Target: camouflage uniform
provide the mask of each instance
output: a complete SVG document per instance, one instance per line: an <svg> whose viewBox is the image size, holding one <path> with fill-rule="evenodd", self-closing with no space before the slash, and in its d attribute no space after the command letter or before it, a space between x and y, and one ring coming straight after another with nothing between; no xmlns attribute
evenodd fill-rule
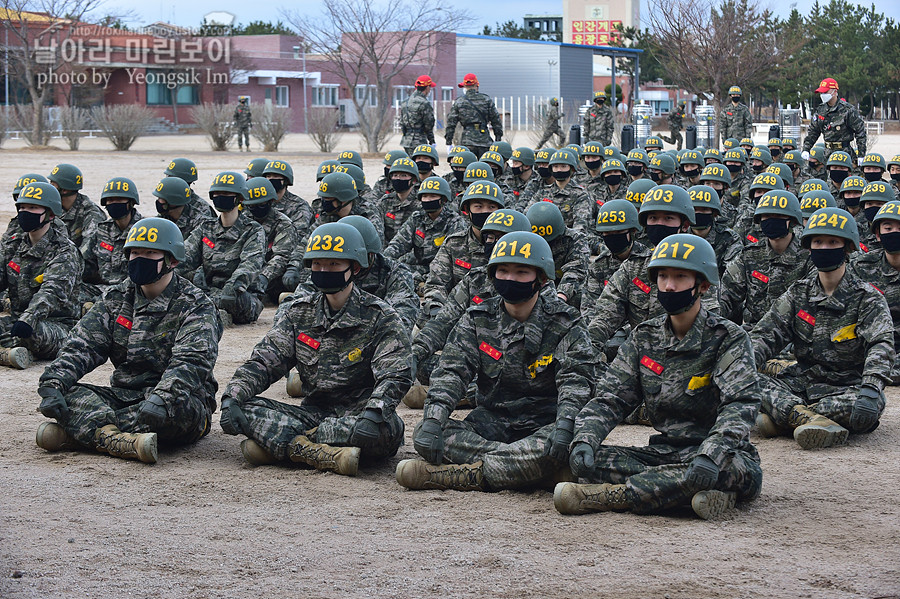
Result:
<svg viewBox="0 0 900 599"><path fill-rule="evenodd" d="M400 144L411 156L415 147L421 144L435 145L434 129L435 121L433 107L426 94L416 89L400 107L400 117L399 122L403 136Z"/></svg>
<svg viewBox="0 0 900 599"><path fill-rule="evenodd" d="M596 141L605 146L610 145L614 130L615 117L612 108L605 102L599 106L594 102L586 112L583 118L582 133L582 140L587 141Z"/></svg>
<svg viewBox="0 0 900 599"><path fill-rule="evenodd" d="M545 118L545 125L541 140L536 144L536 148L542 148L547 141L551 139L553 135L557 135L558 145L562 145L565 141L563 132L559 124L560 117L565 116L559 112L559 106L551 103L547 114Z"/></svg>
<svg viewBox="0 0 900 599"><path fill-rule="evenodd" d="M857 151L860 156L866 154L867 134L865 123L856 108L843 99L839 99L833 108L824 103L816 107L815 113L811 119L803 145L803 150L808 152L821 134L826 144L826 153L830 155L832 151L843 150L849 153L853 164L851 168L856 168L855 153L849 143L855 139L857 146Z"/></svg>
<svg viewBox="0 0 900 599"><path fill-rule="evenodd" d="M548 242L552 251L556 272L556 278L555 282L558 293L562 293L568 298L566 303L578 309L581 307L582 293L587 275L589 252L586 236L577 230L568 230L563 234Z"/></svg>
<svg viewBox="0 0 900 599"><path fill-rule="evenodd" d="M435 220L422 210L415 211L404 223L383 253L387 257L397 260L407 265L412 270L416 286L423 285L429 273L429 267L447 236L458 231L463 231L468 225L460 215L447 209L445 204Z"/></svg>
<svg viewBox="0 0 900 599"><path fill-rule="evenodd" d="M234 125L237 130L237 137L240 150L245 144L249 152L249 131L251 126L252 118L250 109L248 105L244 103L239 103L235 108L233 116Z"/></svg>
<svg viewBox="0 0 900 599"><path fill-rule="evenodd" d="M545 189L543 196L537 195L532 197L529 206L539 201L551 201L559 208L568 229L579 230L587 235L590 243L596 240L590 239L597 236L594 226L596 220L592 216L594 203L584 188L570 181L562 190L558 185L554 184Z"/></svg>
<svg viewBox="0 0 900 599"><path fill-rule="evenodd" d="M307 238L313 227L313 224L317 216L309 204L303 199L287 190L286 190L281 200L276 200L273 204L275 208L287 216L293 223L296 229L298 239L303 240Z"/></svg>
<svg viewBox="0 0 900 599"><path fill-rule="evenodd" d="M442 306L446 301L449 293L468 273L474 267L487 265L488 258L484 253L484 245L476 238L472 226L447 236L430 265L424 292L423 317L429 317L431 311Z"/></svg>
<svg viewBox="0 0 900 599"><path fill-rule="evenodd" d="M681 132L684 128L683 119L685 116L684 107L679 107L675 110L670 111L667 117L667 122L670 132L670 137L659 136L670 144L677 144L677 150L681 150L683 142L683 137Z"/></svg>
<svg viewBox="0 0 900 599"><path fill-rule="evenodd" d="M595 317L600 295L614 273L623 263L612 254L605 244L601 242L598 254L590 264L582 298L581 309L585 322L589 323ZM651 252L644 244L638 241L634 241L629 255L625 261L635 258L645 258L650 256Z"/></svg>
<svg viewBox="0 0 900 599"><path fill-rule="evenodd" d="M672 333L666 314L637 325L597 385L595 396L580 413L574 443L588 443L595 451L595 465L583 478L590 482L626 484L626 494L635 513L650 513L690 504L694 491L684 482L691 460L702 454L716 463L720 472L714 488L721 491L736 492L739 500L752 500L760 494L762 478L759 456L748 437L760 405L760 392L748 334L738 326L719 316L701 309L686 336L680 340ZM660 433L651 436L649 446L641 448L603 445L604 441L613 428L644 401L652 426Z"/></svg>
<svg viewBox="0 0 900 599"><path fill-rule="evenodd" d="M390 243L403 225L415 212L421 209L421 202L417 200L417 195L414 189L405 200L401 200L396 191L392 191L381 199L381 203L384 213L384 239L386 243Z"/></svg>
<svg viewBox="0 0 900 599"><path fill-rule="evenodd" d="M870 386L879 391L891 381L891 369L895 358L893 326L888 306L883 295L848 268L833 294L829 296L822 291L817 274L796 281L773 305L752 331L753 348L757 364L764 364L791 342L797 362L778 374L778 380L768 377L762 377L762 409L780 426L789 427L788 417L795 405L807 405L811 410L836 422L853 433L868 432L854 429L850 423L851 412L862 385ZM877 406L879 414L885 407L883 394Z"/></svg>
<svg viewBox="0 0 900 599"><path fill-rule="evenodd" d="M190 191L191 194L189 204L193 206L198 210L202 212L208 213L211 218L216 218L217 214L213 206L202 198L192 189Z"/></svg>
<svg viewBox="0 0 900 599"><path fill-rule="evenodd" d="M132 213L132 218L124 230L120 229L114 220L110 218L100 223L97 227L93 237L89 242L90 252L85 258L85 272L97 273L92 281L84 280L80 288L80 302L95 302L108 287L116 285L128 278L128 259L124 251L124 246L131 226L143 218L135 208ZM84 279L88 278L86 273Z"/></svg>
<svg viewBox="0 0 900 599"><path fill-rule="evenodd" d="M167 417L162 427L153 429L162 443L183 444L195 442L210 431L211 414L217 409L215 397L218 387L213 371L217 358L222 325L215 307L207 296L188 281L176 275L160 296L147 300L129 279L107 290L103 296L72 330L58 356L46 369L40 379L40 386L54 387L63 394L70 410L68 418L59 420L59 424L82 445L95 446L95 431L112 423L122 431L132 433L151 432L151 428L137 419L141 403L152 394L164 400ZM109 387L77 383L83 376L105 363L109 358L114 368Z"/></svg>
<svg viewBox="0 0 900 599"><path fill-rule="evenodd" d="M855 253L849 266L859 278L869 283L884 295L891 315L894 329L894 342L895 352L900 346L900 273L886 261L883 248L864 253ZM895 385L900 377L900 364L895 363L892 373L892 378Z"/></svg>
<svg viewBox="0 0 900 599"><path fill-rule="evenodd" d="M105 212L85 195L79 192L72 207L64 212L58 218L65 224L69 238L81 253L83 258L90 253L90 241L95 234L97 225L108 217Z"/></svg>
<svg viewBox="0 0 900 599"><path fill-rule="evenodd" d="M204 288L219 308L227 311L236 323L255 322L262 310L262 301L251 295L248 306L238 306L235 298L238 288L250 289L263 269L266 244L266 236L263 227L248 216L241 214L230 228L223 227L220 219L204 221L185 241L185 260L177 266L179 272L190 278L197 269L202 267Z"/></svg>
<svg viewBox="0 0 900 599"><path fill-rule="evenodd" d="M184 206L181 214L175 222L181 232L184 239L187 239L193 231L202 226L204 223L213 221L216 217L211 217L203 205L191 202ZM166 218L168 216L160 215Z"/></svg>
<svg viewBox="0 0 900 599"><path fill-rule="evenodd" d="M494 297L468 309L452 332L432 377L423 416L440 420L444 429L444 459L450 463L465 464L482 460L485 486L491 490L525 487L550 481L561 465L546 455L550 437L558 418L574 419L590 394L597 364L577 311L559 300L553 285L545 285L530 316L524 324L510 317L503 308L502 298ZM485 399L463 420L450 420L450 415L474 379Z"/></svg>
<svg viewBox="0 0 900 599"><path fill-rule="evenodd" d="M723 144L726 139L731 138L741 139L752 137L752 116L750 111L746 104L740 102L736 105L730 102L723 108L719 118L719 127Z"/></svg>
<svg viewBox="0 0 900 599"><path fill-rule="evenodd" d="M742 241L732 229L728 228L717 222L714 222L705 238L714 249L716 256L717 264L720 274L724 272L726 266L739 255L743 247Z"/></svg>
<svg viewBox="0 0 900 599"><path fill-rule="evenodd" d="M556 183L551 179L549 182L545 183L540 175L535 174L527 183L524 190L520 193L518 205L522 207L521 211L527 211L527 209L534 201L535 197L541 198L547 195L551 191L550 187L556 187Z"/></svg>
<svg viewBox="0 0 900 599"><path fill-rule="evenodd" d="M385 222L380 213L373 213L361 200L361 198L357 198L353 203L350 211L347 216L352 215L362 216L372 223L382 243L385 243ZM316 217L306 236L300 239L301 243L298 247L302 257L310 233L321 224L337 222L341 217L336 210L329 213L319 212Z"/></svg>
<svg viewBox="0 0 900 599"><path fill-rule="evenodd" d="M41 239L32 247L28 233L22 233L13 237L2 248L2 271L0 275L0 291L6 290L10 301L9 315L0 315L0 347L24 346L39 359L51 359L56 356L71 328L80 317L81 305L75 300L83 269L83 261L80 253L60 228L50 226ZM26 322L34 331L30 338L13 337L8 331L16 321Z"/></svg>
<svg viewBox="0 0 900 599"><path fill-rule="evenodd" d="M507 182L509 192L511 196L511 201L507 200L506 207L514 209L524 213L526 209L525 200L525 194L528 187L535 179L541 178L533 172L532 176L528 180L524 181L517 176L511 176Z"/></svg>
<svg viewBox="0 0 900 599"><path fill-rule="evenodd" d="M720 219L724 225L730 228L735 229L739 215L741 211L741 207L749 201L749 189L752 182L752 178L748 177L741 172L732 176L731 186L722 198L722 211Z"/></svg>
<svg viewBox="0 0 900 599"><path fill-rule="evenodd" d="M464 128L459 144L465 146L479 157L488 150L493 140L487 130L489 123L493 131L496 142L501 140L503 135L503 127L500 115L492 99L485 94L479 92L473 88L468 88L464 95L459 97L454 101L446 120L446 142L448 146L452 145L457 123Z"/></svg>
<svg viewBox="0 0 900 599"><path fill-rule="evenodd" d="M291 441L299 435L306 435L311 441L336 446L347 446L358 417L366 408L379 409L385 421L379 426L380 437L370 445L362 447L363 457L382 458L394 455L403 442L404 424L394 410L412 383L409 336L396 312L383 301L355 287L338 314L331 315L322 292L298 294L288 305L271 329L255 347L248 361L238 368L223 395L234 399L249 420L250 437L277 459L287 460ZM304 395L301 405L290 405L258 396L293 368L298 370Z"/></svg>
<svg viewBox="0 0 900 599"><path fill-rule="evenodd" d="M296 248L300 247L300 241L297 237L296 230L291 220L285 215L277 210L271 209L266 216L260 220L252 219L263 227L265 239L264 265L260 273L266 278L269 283L267 289L257 289L259 293L275 297L283 290L281 279L288 267L292 255ZM250 214L244 215L252 218Z"/></svg>

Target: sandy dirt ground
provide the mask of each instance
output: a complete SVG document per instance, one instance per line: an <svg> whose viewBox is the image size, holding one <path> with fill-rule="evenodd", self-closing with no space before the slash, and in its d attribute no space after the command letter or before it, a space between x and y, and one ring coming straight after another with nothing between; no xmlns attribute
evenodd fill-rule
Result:
<svg viewBox="0 0 900 599"><path fill-rule="evenodd" d="M612 513L563 518L554 510L550 491L475 493L402 490L392 477L397 461L414 456L410 434L421 413L399 407L408 435L396 458L351 478L285 466L249 467L240 456L239 439L222 434L216 413L211 434L191 448L161 451L159 463L150 466L93 453L46 453L34 444L34 434L43 417L38 412L37 381L44 363L24 371L0 370L0 597L163 597L167 598L270 597L548 597L605 596L626 598L765 597L853 598L900 597L900 508L896 499L900 481L900 391L891 387L881 426L871 435L852 438L847 448L805 453L790 439L758 439L765 474L762 496L719 522L703 522L684 512L651 517ZM217 171L242 168L253 154L211 153L201 137L156 137L139 140L132 152L116 153L102 140L86 140L81 151L23 151L19 142L8 142L0 152L0 189L11 189L16 178L29 171L47 173L57 162L73 162L84 170L87 194L96 199L104 182L115 175L132 177L142 193L142 213L153 214L151 190L171 157L190 156L197 162L201 175L196 188L202 197ZM267 307L258 323L225 330L216 371L221 388L271 324L275 309ZM300 151L302 136L291 136L279 156L293 165L301 197L313 197L315 168L324 155ZM621 426L610 435L609 443L643 445L650 432L647 427ZM887 156L900 152L900 136L882 136L876 149ZM84 380L105 385L112 368L107 363ZM286 401L282 381L265 394ZM370 176L381 172L379 158L365 161ZM0 202L0 221L12 216L12 203ZM358 150L358 139L340 146Z"/></svg>

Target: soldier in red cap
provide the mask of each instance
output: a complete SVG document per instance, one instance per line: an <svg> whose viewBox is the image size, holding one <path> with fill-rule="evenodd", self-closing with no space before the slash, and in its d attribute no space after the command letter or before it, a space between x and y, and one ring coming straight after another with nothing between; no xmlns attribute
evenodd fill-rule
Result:
<svg viewBox="0 0 900 599"><path fill-rule="evenodd" d="M490 97L478 91L479 83L477 77L469 72L457 86L466 90L464 94L455 100L447 118L446 129L446 142L448 146L453 144L453 139L457 124L461 125L464 129L459 144L465 146L478 157L488 150L493 141L501 141L503 133L502 122L496 106ZM488 132L488 125L493 129L494 139Z"/></svg>
<svg viewBox="0 0 900 599"><path fill-rule="evenodd" d="M820 94L822 102L816 109L812 116L804 142L802 156L808 161L810 150L820 135L824 138L827 154L837 150L842 150L850 154L851 158L857 155L857 163L861 165L866 152L867 134L865 124L857 109L845 100L840 98L838 93L839 87L834 78L824 78L815 91ZM856 151L850 145L855 137L857 146Z"/></svg>
<svg viewBox="0 0 900 599"><path fill-rule="evenodd" d="M415 82L415 90L400 107L400 124L402 135L401 145L409 155L412 155L414 148L422 144L435 145L434 131L435 119L432 103L428 100L429 91L436 85L429 75L421 75Z"/></svg>

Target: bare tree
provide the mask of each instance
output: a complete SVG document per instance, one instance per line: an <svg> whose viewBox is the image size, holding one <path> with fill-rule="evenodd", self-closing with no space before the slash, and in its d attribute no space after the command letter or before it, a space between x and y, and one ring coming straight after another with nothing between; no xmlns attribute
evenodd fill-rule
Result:
<svg viewBox="0 0 900 599"><path fill-rule="evenodd" d="M268 152L277 151L280 144L283 140L289 129L292 113L290 107L265 105L255 113L251 130L251 135L263 145L263 151Z"/></svg>
<svg viewBox="0 0 900 599"><path fill-rule="evenodd" d="M0 146L7 139L10 122L11 107L7 106L0 107Z"/></svg>
<svg viewBox="0 0 900 599"><path fill-rule="evenodd" d="M113 144L116 150L123 151L128 150L138 137L144 135L155 119L153 111L144 106L133 104L115 105L92 108L91 115L97 126Z"/></svg>
<svg viewBox="0 0 900 599"><path fill-rule="evenodd" d="M61 134L67 141L70 150L77 151L79 147L82 130L86 129L90 119L89 113L86 109L74 106L64 106L59 108L59 118Z"/></svg>
<svg viewBox="0 0 900 599"><path fill-rule="evenodd" d="M341 134L337 126L340 118L340 112L336 109L324 107L315 107L308 110L309 134L320 152L327 153L332 152L337 145L338 139Z"/></svg>
<svg viewBox="0 0 900 599"><path fill-rule="evenodd" d="M40 131L36 134L33 127L36 117L34 116L35 108L33 104L16 104L10 115L13 125L16 130L20 131L30 146L46 146L49 142L50 136L50 132L45 125L49 119L49 112L46 107L40 107L38 111L42 113L40 117L42 124Z"/></svg>
<svg viewBox="0 0 900 599"><path fill-rule="evenodd" d="M192 117L195 123L208 138L212 151L225 151L234 140L235 129L233 125L232 114L232 108L223 104L204 103L191 109Z"/></svg>
<svg viewBox="0 0 900 599"><path fill-rule="evenodd" d="M394 79L414 64L429 73L441 52L450 51L451 36L444 35L462 29L471 20L468 14L451 8L439 0L402 0L379 6L368 0L326 0L321 15L311 15L304 11L283 10L282 14L304 39L308 50L324 57L327 69L340 79L349 93L359 119L360 130L370 152L378 152L385 121L390 121ZM357 89L366 90L361 95ZM373 110L365 109L372 104Z"/></svg>

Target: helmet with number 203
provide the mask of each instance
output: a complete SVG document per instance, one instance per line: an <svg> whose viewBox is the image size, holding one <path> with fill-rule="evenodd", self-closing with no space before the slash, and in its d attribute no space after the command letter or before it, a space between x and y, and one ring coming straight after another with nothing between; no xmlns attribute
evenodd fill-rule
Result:
<svg viewBox="0 0 900 599"><path fill-rule="evenodd" d="M647 267L651 280L655 280L657 275L657 269L669 267L692 271L702 276L708 282L714 285L719 285L719 276L715 252L711 245L703 238L690 234L675 234L667 237L654 249Z"/></svg>
<svg viewBox="0 0 900 599"><path fill-rule="evenodd" d="M555 266L551 248L546 240L539 235L529 231L508 233L496 242L488 263L488 272L492 279L498 264L519 264L532 266L543 272L550 281L556 280Z"/></svg>
<svg viewBox="0 0 900 599"><path fill-rule="evenodd" d="M855 252L859 246L859 236L858 227L854 218L849 212L839 208L822 208L813 213L810 217L801 235L801 246L809 250L813 237L820 235L829 235L845 239L845 248L850 252Z"/></svg>
<svg viewBox="0 0 900 599"><path fill-rule="evenodd" d="M639 221L642 226L646 226L647 213L655 211L670 212L683 216L692 224L696 223L694 209L687 191L680 187L672 185L661 185L650 189L645 196L639 212Z"/></svg>
<svg viewBox="0 0 900 599"><path fill-rule="evenodd" d="M303 258L305 267L309 268L313 259L318 258L327 258L348 260L357 262L363 269L368 267L368 254L364 239L359 231L353 226L346 223L337 222L322 224L311 232Z"/></svg>
<svg viewBox="0 0 900 599"><path fill-rule="evenodd" d="M165 218L157 217L151 217L142 219L133 225L129 231L124 247L126 255L130 253L130 249L137 248L156 250L170 254L175 260L182 261L185 256L184 240L181 232L175 223Z"/></svg>

